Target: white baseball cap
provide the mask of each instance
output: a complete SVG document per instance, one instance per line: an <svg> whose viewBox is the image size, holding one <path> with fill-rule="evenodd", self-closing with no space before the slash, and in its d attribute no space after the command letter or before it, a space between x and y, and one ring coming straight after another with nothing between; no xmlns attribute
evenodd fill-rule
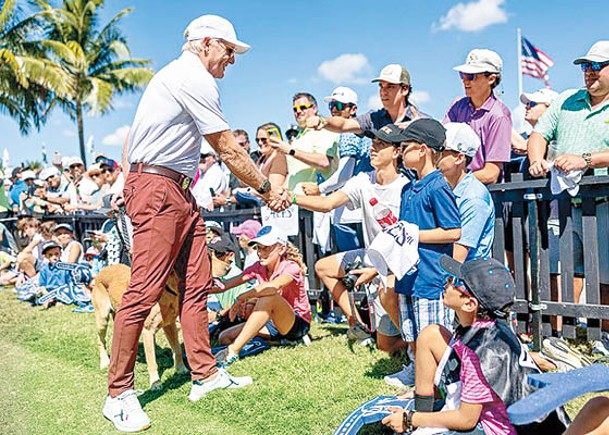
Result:
<svg viewBox="0 0 609 435"><path fill-rule="evenodd" d="M543 88L533 93L525 93L521 94L520 99L521 103L526 105L530 102L540 103L544 103L550 105L554 99L558 96L558 93L550 89Z"/></svg>
<svg viewBox="0 0 609 435"><path fill-rule="evenodd" d="M501 73L502 65L503 63L501 58L495 51L484 49L472 49L469 53L466 59L466 63L452 68L456 71L468 74L474 74L487 72L490 73Z"/></svg>
<svg viewBox="0 0 609 435"><path fill-rule="evenodd" d="M34 171L30 170L26 170L21 173L21 180L34 179L36 179L36 175Z"/></svg>
<svg viewBox="0 0 609 435"><path fill-rule="evenodd" d="M288 240L286 235L280 230L276 227L269 226L265 226L260 229L256 235L256 237L249 242L248 245L251 246L258 244L265 246L272 246L279 243L279 244L286 245Z"/></svg>
<svg viewBox="0 0 609 435"><path fill-rule="evenodd" d="M215 15L203 15L193 20L187 27L184 33L184 37L189 41L201 39L208 37L221 39L235 46L235 53L242 54L248 51L251 47L247 44L237 39L236 33L232 24L225 18Z"/></svg>
<svg viewBox="0 0 609 435"><path fill-rule="evenodd" d="M44 181L53 176L60 175L59 171L56 167L52 166L44 169L39 173L39 178Z"/></svg>
<svg viewBox="0 0 609 435"><path fill-rule="evenodd" d="M379 76L371 80L372 83L376 82L383 81L394 84L410 85L410 75L406 68L398 64L389 64L382 69Z"/></svg>
<svg viewBox="0 0 609 435"><path fill-rule="evenodd" d="M358 100L358 97L356 92L350 88L342 86L335 88L330 96L324 97L324 102L330 102L335 101L347 104L357 104Z"/></svg>
<svg viewBox="0 0 609 435"><path fill-rule="evenodd" d="M75 156L71 157L69 157L66 159L66 163L62 166L69 168L70 166L77 165L84 165L84 164L83 160L79 157Z"/></svg>
<svg viewBox="0 0 609 435"><path fill-rule="evenodd" d="M446 134L445 149L462 153L468 157L473 158L476 154L481 144L481 141L479 137L469 125L465 123L450 122L445 124Z"/></svg>
<svg viewBox="0 0 609 435"><path fill-rule="evenodd" d="M577 59L572 63L576 64L580 64L584 62L605 62L609 61L609 40L603 40L595 42L586 55Z"/></svg>

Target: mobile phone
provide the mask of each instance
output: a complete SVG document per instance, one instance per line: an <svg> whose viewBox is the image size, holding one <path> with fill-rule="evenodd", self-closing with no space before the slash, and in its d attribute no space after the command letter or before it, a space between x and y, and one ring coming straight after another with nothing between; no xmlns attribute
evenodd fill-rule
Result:
<svg viewBox="0 0 609 435"><path fill-rule="evenodd" d="M215 196L215 192L213 188L209 188L210 193L213 198Z"/></svg>
<svg viewBox="0 0 609 435"><path fill-rule="evenodd" d="M271 128L268 128L266 131L269 136L275 136L278 138L282 138L278 129L274 127Z"/></svg>

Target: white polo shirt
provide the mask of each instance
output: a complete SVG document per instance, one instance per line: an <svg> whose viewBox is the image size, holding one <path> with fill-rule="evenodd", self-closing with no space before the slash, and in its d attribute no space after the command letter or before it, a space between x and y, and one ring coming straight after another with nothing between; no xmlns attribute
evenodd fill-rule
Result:
<svg viewBox="0 0 609 435"><path fill-rule="evenodd" d="M222 112L217 84L212 76L203 65L197 55L191 52L184 51L179 58L173 61L156 73L148 85L140 101L130 133L128 152L129 163L139 162L163 166L191 177L195 176L200 154L202 136L230 129Z"/></svg>

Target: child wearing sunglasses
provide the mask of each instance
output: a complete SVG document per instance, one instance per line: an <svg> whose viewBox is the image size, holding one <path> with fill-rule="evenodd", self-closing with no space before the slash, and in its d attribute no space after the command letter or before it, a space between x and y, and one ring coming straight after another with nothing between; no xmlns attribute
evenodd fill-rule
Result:
<svg viewBox="0 0 609 435"><path fill-rule="evenodd" d="M509 271L495 259L479 259L461 263L448 256L444 256L439 260L443 270L450 275L445 284L444 304L455 311L459 324L454 333L439 325L428 326L417 339L415 398L415 410L392 408L393 413L384 419L383 423L400 433L411 431L418 427L448 429L448 434L473 434L514 435L518 433L537 434L563 433L565 427L566 417L562 409L553 412L542 421L516 428L509 420L506 410L508 406L531 393L533 387L527 383L527 374L539 372L537 367L504 319L509 315L507 309L515 300L515 284ZM438 412L432 412L439 407L443 408Z"/></svg>

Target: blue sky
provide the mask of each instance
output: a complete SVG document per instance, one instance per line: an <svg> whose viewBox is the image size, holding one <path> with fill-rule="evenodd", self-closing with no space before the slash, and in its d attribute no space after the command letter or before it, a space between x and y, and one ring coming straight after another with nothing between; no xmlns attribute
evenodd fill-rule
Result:
<svg viewBox="0 0 609 435"><path fill-rule="evenodd" d="M104 24L121 9L133 5L134 10L122 23L133 57L150 59L155 71L179 55L184 29L191 20L202 14L211 13L222 15L232 21L240 39L254 47L228 69L224 79L219 81L224 112L232 128L243 128L253 135L257 125L270 121L276 122L284 129L292 122L291 96L298 91L310 92L320 100L338 85L351 86L359 94L359 111L363 112L376 105L377 85L369 83L386 63L400 63L410 70L415 99L420 109L440 119L452 100L463 93L460 80L452 67L463 62L471 48L488 48L496 51L503 57L504 67L501 97L510 108L516 108L518 100L517 54L516 28L520 27L524 36L554 59L555 64L549 73L553 88L558 91L583 85L582 73L571 61L587 51L594 41L608 38L606 28L609 6L606 2L481 0L459 2L443 0L310 1L215 1L107 0L100 20ZM20 135L16 123L5 115L0 115L0 150L8 149L12 167L23 160L41 160L41 144L45 142L50 156L56 149L64 155L78 155L77 126L57 110L41 130L24 137ZM105 117L85 117L85 139L93 134L95 151L119 158L121 138L133 118L141 93L114 98L115 110ZM541 81L524 77L524 91L533 91L544 86ZM322 113L328 113L325 103L320 103Z"/></svg>

